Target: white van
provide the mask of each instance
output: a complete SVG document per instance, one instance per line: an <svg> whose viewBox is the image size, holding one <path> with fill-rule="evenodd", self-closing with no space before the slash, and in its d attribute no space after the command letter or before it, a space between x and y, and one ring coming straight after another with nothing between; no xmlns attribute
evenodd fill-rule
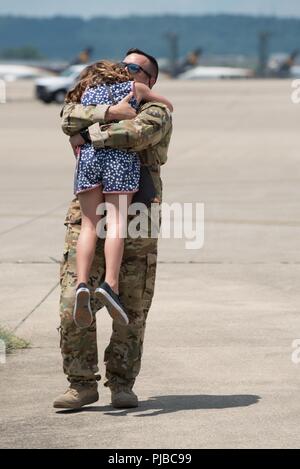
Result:
<svg viewBox="0 0 300 469"><path fill-rule="evenodd" d="M79 76L82 71L88 65L73 65L68 68L62 72L59 76L51 77L40 78L35 81L35 93L37 98L45 103L49 103L54 102L61 104L64 102L64 99L67 92L75 83Z"/></svg>

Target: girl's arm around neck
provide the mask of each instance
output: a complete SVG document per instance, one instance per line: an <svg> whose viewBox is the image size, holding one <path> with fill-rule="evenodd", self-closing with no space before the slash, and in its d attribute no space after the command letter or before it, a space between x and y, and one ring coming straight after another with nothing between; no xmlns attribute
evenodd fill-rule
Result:
<svg viewBox="0 0 300 469"><path fill-rule="evenodd" d="M164 104L168 107L171 112L173 112L173 106L171 102L166 98L165 97L160 95L153 92L149 87L142 83L135 83L133 89L137 99L140 103L141 101L152 102L160 102Z"/></svg>

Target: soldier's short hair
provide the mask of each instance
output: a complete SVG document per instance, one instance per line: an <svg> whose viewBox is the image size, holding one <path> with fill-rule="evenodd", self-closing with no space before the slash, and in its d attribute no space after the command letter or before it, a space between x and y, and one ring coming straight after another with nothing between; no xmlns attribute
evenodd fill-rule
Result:
<svg viewBox="0 0 300 469"><path fill-rule="evenodd" d="M155 73L154 77L156 81L159 73L159 66L157 61L154 56L151 55L137 48L131 48L126 52L125 56L132 54L136 54L141 55L147 57L153 66Z"/></svg>

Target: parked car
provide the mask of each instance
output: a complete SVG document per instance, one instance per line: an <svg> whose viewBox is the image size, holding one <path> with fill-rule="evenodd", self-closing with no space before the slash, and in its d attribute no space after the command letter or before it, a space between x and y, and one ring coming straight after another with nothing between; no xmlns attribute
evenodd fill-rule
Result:
<svg viewBox="0 0 300 469"><path fill-rule="evenodd" d="M62 72L59 76L51 77L40 78L35 81L35 93L37 98L45 103L49 103L54 102L61 104L64 100L67 92L75 83L83 69L86 68L86 65L73 65L68 68Z"/></svg>

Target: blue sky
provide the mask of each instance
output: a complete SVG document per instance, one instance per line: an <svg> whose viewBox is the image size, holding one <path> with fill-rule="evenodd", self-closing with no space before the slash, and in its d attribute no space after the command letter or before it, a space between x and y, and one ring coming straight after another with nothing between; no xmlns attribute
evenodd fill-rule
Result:
<svg viewBox="0 0 300 469"><path fill-rule="evenodd" d="M185 14L222 13L237 13L267 15L288 16L295 16L300 17L300 0L149 0L145 1L141 0L72 0L1 0L0 9L0 14L7 14L33 16L51 16L57 14L72 16L78 16L89 17L97 15L114 16L121 16L131 14L158 14L162 13Z"/></svg>

